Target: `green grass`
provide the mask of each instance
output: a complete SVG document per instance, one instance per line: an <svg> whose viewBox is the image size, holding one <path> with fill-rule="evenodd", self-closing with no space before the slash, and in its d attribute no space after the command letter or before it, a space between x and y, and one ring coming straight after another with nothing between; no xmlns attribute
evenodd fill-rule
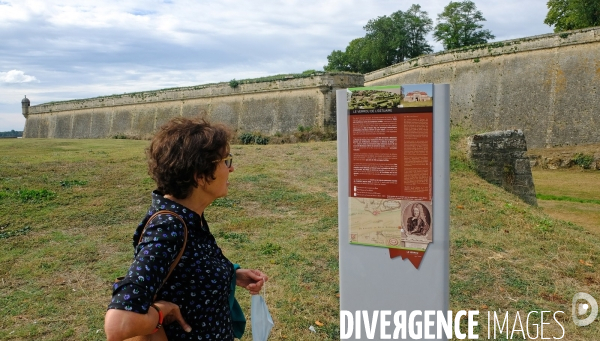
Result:
<svg viewBox="0 0 600 341"><path fill-rule="evenodd" d="M549 195L537 193L536 196L539 199L544 200L565 201L571 202L586 203L600 204L600 200L590 199L584 199L561 195Z"/></svg>
<svg viewBox="0 0 600 341"><path fill-rule="evenodd" d="M17 139L0 141L0 313L0 340L104 340L103 317L109 300L111 282L126 271L132 256L132 233L148 206L153 183L147 174L144 151L149 141L111 139L101 140L54 140ZM335 142L276 145L233 145L231 151L236 160L228 197L217 200L205 212L211 229L228 258L246 268L260 268L271 277L266 287L268 304L275 323L270 340L323 340L339 338L339 308L337 214L337 163ZM600 234L570 223L550 218L540 209L526 205L517 198L478 178L460 148L466 133L453 130L451 156L451 308L505 311L540 309L570 311L570 300L574 293L582 291L600 299ZM576 328L567 318L564 322L567 340L590 340L600 338L598 328ZM237 295L243 309L249 314L250 296L241 289ZM316 326L316 334L309 331L310 325ZM483 325L479 334L488 335ZM252 339L249 328L245 340Z"/></svg>

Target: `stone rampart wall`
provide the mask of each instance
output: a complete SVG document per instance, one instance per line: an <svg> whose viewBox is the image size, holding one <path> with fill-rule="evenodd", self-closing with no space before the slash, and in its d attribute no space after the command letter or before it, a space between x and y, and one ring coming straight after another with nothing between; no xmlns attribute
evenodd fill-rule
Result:
<svg viewBox="0 0 600 341"><path fill-rule="evenodd" d="M149 137L157 128L174 116L194 117L200 115L214 122L222 122L241 132L259 132L271 135L296 131L299 126L318 128L322 129L328 125L335 125L335 90L349 87L362 86L364 80L363 75L344 73L335 74L328 73L304 78L297 78L248 84L242 83L233 88L227 83L152 91L44 104L29 107L25 128L24 137L35 138L103 138L122 135L143 138Z"/></svg>
<svg viewBox="0 0 600 341"><path fill-rule="evenodd" d="M526 135L531 148L592 143L600 143L600 27L581 30L537 36L465 48L424 56L379 70L365 75L365 86L422 83L449 83L451 94L451 122L479 132L497 130L522 129Z"/></svg>
<svg viewBox="0 0 600 341"><path fill-rule="evenodd" d="M527 136L530 148L593 143L600 143L600 31L599 27L557 34L550 34L470 47L424 56L364 75L328 73L307 78L297 78L249 84L243 83L233 89L226 83L144 92L30 106L23 137L98 138L118 135L149 136L164 122L175 115L190 116L202 115L214 121L225 122L239 131L257 131L267 134L294 132L300 125L320 128L335 124L335 89L350 87L380 85L423 83L449 83L451 87L451 123L476 131L509 130L522 129Z"/></svg>

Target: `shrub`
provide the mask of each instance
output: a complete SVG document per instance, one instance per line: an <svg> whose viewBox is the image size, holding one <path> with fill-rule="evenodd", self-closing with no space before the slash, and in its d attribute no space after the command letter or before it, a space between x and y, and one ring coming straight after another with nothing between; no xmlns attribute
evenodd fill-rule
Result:
<svg viewBox="0 0 600 341"><path fill-rule="evenodd" d="M576 164L585 169L589 169L590 168L593 161L593 156L591 155L586 155L582 153L577 153L574 158L573 160Z"/></svg>
<svg viewBox="0 0 600 341"><path fill-rule="evenodd" d="M269 142L269 137L263 136L259 134L260 135L255 136L255 144L262 145L267 145Z"/></svg>
<svg viewBox="0 0 600 341"><path fill-rule="evenodd" d="M256 132L252 133L247 132L243 133L239 136L239 138L240 142L245 145L251 144L266 145L269 143L269 137L265 136L264 136L260 133Z"/></svg>
<svg viewBox="0 0 600 341"><path fill-rule="evenodd" d="M229 83L230 87L235 89L236 88L239 86L239 81L235 80L237 79L232 79Z"/></svg>
<svg viewBox="0 0 600 341"><path fill-rule="evenodd" d="M254 135L251 133L249 133L245 132L247 133L242 133L239 137L240 142L245 145L249 144L252 144L254 140Z"/></svg>

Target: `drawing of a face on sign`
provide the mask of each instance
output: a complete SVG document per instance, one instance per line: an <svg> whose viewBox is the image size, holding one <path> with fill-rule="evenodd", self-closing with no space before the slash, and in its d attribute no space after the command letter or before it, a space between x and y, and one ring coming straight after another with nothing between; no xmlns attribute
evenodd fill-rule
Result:
<svg viewBox="0 0 600 341"><path fill-rule="evenodd" d="M405 206L403 212L403 227L406 238L407 239L417 240L431 242L432 240L432 232L430 208L430 204L425 202L412 202Z"/></svg>

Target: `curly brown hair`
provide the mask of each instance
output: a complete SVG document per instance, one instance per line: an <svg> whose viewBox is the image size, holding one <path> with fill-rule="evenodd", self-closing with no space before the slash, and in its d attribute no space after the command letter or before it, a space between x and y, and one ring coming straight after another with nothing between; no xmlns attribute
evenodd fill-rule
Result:
<svg viewBox="0 0 600 341"><path fill-rule="evenodd" d="M215 179L214 174L218 165L215 161L221 159L227 155L232 132L223 124L211 124L203 119L190 119L182 117L177 117L164 124L154 136L150 145L146 150L149 168L148 172L157 185L157 190L163 194L168 194L179 199L184 199L188 197L194 187L198 186L196 177L204 179L207 183Z"/></svg>

